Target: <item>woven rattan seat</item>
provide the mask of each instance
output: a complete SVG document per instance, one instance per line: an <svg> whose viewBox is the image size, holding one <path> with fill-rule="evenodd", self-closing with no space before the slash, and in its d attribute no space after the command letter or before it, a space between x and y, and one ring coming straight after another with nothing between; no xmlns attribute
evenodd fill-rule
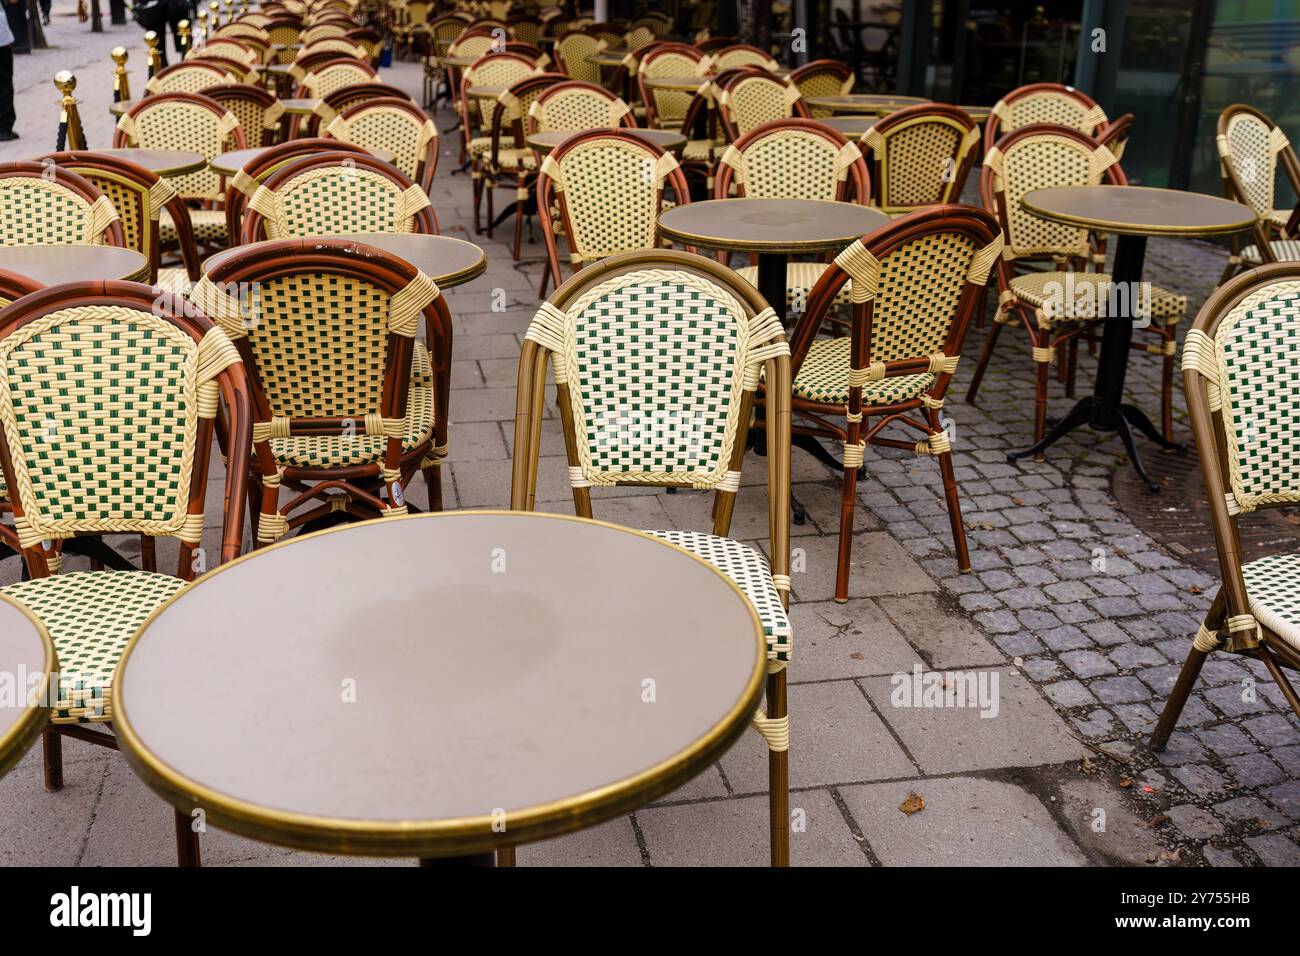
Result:
<svg viewBox="0 0 1300 956"><path fill-rule="evenodd" d="M1107 273L1091 272L1074 274L1045 270L1015 276L1010 280L1009 287L1018 300L1039 310L1040 322L1046 320L1050 326L1066 322L1092 321L1100 317L1094 312L1082 313L1077 309L1071 314L1056 314L1044 308L1062 289L1068 280L1080 285L1093 282L1100 286L1109 284L1111 276ZM1187 297L1148 283L1151 295L1151 321L1165 325L1175 324L1185 316ZM1091 301L1081 298L1080 302Z"/></svg>
<svg viewBox="0 0 1300 956"><path fill-rule="evenodd" d="M845 337L816 339L801 364L793 384L794 394L798 397L826 404L847 404L849 397L849 373L851 365L851 338ZM868 405L889 405L916 398L932 386L936 377L928 372L912 375L895 376L868 383L862 387L862 401Z"/></svg>
<svg viewBox="0 0 1300 956"><path fill-rule="evenodd" d="M226 217L223 209L203 209L189 209L191 228L195 240L202 242L223 242L227 240ZM159 230L160 238L163 243L175 242L179 237L174 219L167 210L162 210L159 219Z"/></svg>
<svg viewBox="0 0 1300 956"><path fill-rule="evenodd" d="M1250 605L1250 613L1264 626L1268 628L1298 652L1300 652L1300 554L1281 554L1267 557L1243 564L1241 569Z"/></svg>
<svg viewBox="0 0 1300 956"><path fill-rule="evenodd" d="M1276 261L1293 261L1300 260L1300 240L1275 239L1269 242L1269 247ZM1253 266L1259 265L1267 261L1261 252L1258 245L1252 244L1243 248L1240 253L1241 260L1247 264Z"/></svg>

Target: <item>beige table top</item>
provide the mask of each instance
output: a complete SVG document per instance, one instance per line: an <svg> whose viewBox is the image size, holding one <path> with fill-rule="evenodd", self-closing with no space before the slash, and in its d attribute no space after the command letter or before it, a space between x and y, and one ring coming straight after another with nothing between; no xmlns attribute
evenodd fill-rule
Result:
<svg viewBox="0 0 1300 956"><path fill-rule="evenodd" d="M58 669L55 649L45 628L30 612L0 593L0 673L8 675L13 682L13 695L0 698L0 778L15 765L38 738L48 722L53 696L49 691L51 677Z"/></svg>
<svg viewBox="0 0 1300 956"><path fill-rule="evenodd" d="M136 251L120 247L76 244L0 246L0 268L22 274L43 285L53 285L82 280L142 280L149 274L146 259Z"/></svg>
<svg viewBox="0 0 1300 956"><path fill-rule="evenodd" d="M104 155L132 162L161 176L177 176L201 170L208 164L202 153L180 150L129 148L106 148L108 149L80 150L75 154L85 156Z"/></svg>
<svg viewBox="0 0 1300 956"><path fill-rule="evenodd" d="M449 67L463 69L472 65L479 57L455 56L448 55L439 58L439 63L444 67Z"/></svg>
<svg viewBox="0 0 1300 956"><path fill-rule="evenodd" d="M1246 206L1229 200L1193 192L1155 187L1099 185L1062 187L1029 191L1021 198L1022 206L1034 215L1051 221L1113 233L1149 236L1209 236L1234 234L1251 228L1257 220L1254 212Z"/></svg>
<svg viewBox="0 0 1300 956"><path fill-rule="evenodd" d="M372 246L398 256L421 270L441 288L450 288L472 280L486 271L486 253L474 243L452 237L402 233L383 234L368 233L322 236L332 240L352 241L364 246ZM210 257L203 262L204 271L209 272L246 251L263 246L265 241L231 248Z"/></svg>
<svg viewBox="0 0 1300 956"><path fill-rule="evenodd" d="M978 122L982 122L987 119L991 112L992 107L988 106L959 105L958 107L973 119Z"/></svg>
<svg viewBox="0 0 1300 956"><path fill-rule="evenodd" d="M109 110L112 115L120 116L126 113L139 100L123 100L125 101L111 102L109 106Z"/></svg>
<svg viewBox="0 0 1300 956"><path fill-rule="evenodd" d="M881 117L856 115L854 116L838 116L815 118L815 122L828 126L849 137L860 136L875 125Z"/></svg>
<svg viewBox="0 0 1300 956"><path fill-rule="evenodd" d="M606 67L617 67L622 65L629 53L626 48L611 50L606 50L586 56L585 60L590 63Z"/></svg>
<svg viewBox="0 0 1300 956"><path fill-rule="evenodd" d="M479 85L477 86L472 86L466 91L468 96L475 99L495 99L499 97L501 93L505 91L507 87L503 85Z"/></svg>
<svg viewBox="0 0 1300 956"><path fill-rule="evenodd" d="M279 100L284 108L285 112L291 115L311 115L322 100L313 98L289 98Z"/></svg>
<svg viewBox="0 0 1300 956"><path fill-rule="evenodd" d="M709 82L710 78L702 76L678 76L671 77L645 78L646 85L652 89L685 92L694 92Z"/></svg>
<svg viewBox="0 0 1300 956"><path fill-rule="evenodd" d="M278 63L266 65L265 72L275 76L290 76L293 64L287 64Z"/></svg>
<svg viewBox="0 0 1300 956"><path fill-rule="evenodd" d="M838 249L891 220L887 215L873 208L851 203L795 199L767 199L734 198L698 202L667 209L659 215L658 226L660 235L675 242L719 250L783 253L817 252Z"/></svg>
<svg viewBox="0 0 1300 956"><path fill-rule="evenodd" d="M273 147L254 147L245 149L226 152L218 155L208 164L212 170L224 176L232 176L240 169ZM378 148L366 150L382 162L391 163L396 156L390 151Z"/></svg>
<svg viewBox="0 0 1300 956"><path fill-rule="evenodd" d="M809 97L805 100L808 106L832 110L838 113L848 113L878 115L884 115L906 107L931 102L923 98L885 94L846 94L842 95Z"/></svg>
<svg viewBox="0 0 1300 956"><path fill-rule="evenodd" d="M593 826L669 792L715 761L743 732L760 701L767 651L760 621L736 585L710 565L662 541L623 527L556 515L461 511L414 515L341 527L264 548L212 571L155 612L124 653L112 690L116 732L125 757L148 785L184 813L202 807L210 824L256 839L319 851L425 857L478 853ZM657 704L643 699L646 680L652 680ZM244 625L232 626L234 607Z"/></svg>
<svg viewBox="0 0 1300 956"><path fill-rule="evenodd" d="M629 133L654 144L667 151L679 151L685 147L687 140L686 136L678 131L642 128L620 128L621 132ZM527 145L542 153L547 153L572 136L577 135L574 131L551 130L531 134L526 138Z"/></svg>

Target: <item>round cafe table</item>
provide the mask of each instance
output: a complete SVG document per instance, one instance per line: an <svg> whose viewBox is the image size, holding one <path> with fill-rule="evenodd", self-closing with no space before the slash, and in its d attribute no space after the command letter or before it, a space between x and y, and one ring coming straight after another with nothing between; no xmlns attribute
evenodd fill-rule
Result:
<svg viewBox="0 0 1300 956"><path fill-rule="evenodd" d="M466 92L471 99L496 99L508 88L504 85L481 85L470 87Z"/></svg>
<svg viewBox="0 0 1300 956"><path fill-rule="evenodd" d="M80 156L103 155L129 161L164 177L178 176L202 170L208 163L203 154L197 152L180 150L132 148L124 147L77 151L75 155Z"/></svg>
<svg viewBox="0 0 1300 956"><path fill-rule="evenodd" d="M9 675L13 683L13 693L0 698L0 778L10 770L41 735L48 722L54 695L50 691L50 682L58 667L55 649L44 625L26 609L0 593L0 673Z"/></svg>
<svg viewBox="0 0 1300 956"><path fill-rule="evenodd" d="M652 89L679 92L696 92L711 79L706 76L678 76L676 77L659 77L653 78L647 77L645 81L647 86Z"/></svg>
<svg viewBox="0 0 1300 956"><path fill-rule="evenodd" d="M836 113L845 113L883 116L909 106L923 104L931 101L924 98L886 94L845 94L840 95L808 97L806 102L809 107L829 109Z"/></svg>
<svg viewBox="0 0 1300 956"><path fill-rule="evenodd" d="M856 138L864 134L878 122L880 118L875 116L853 115L855 116L837 116L818 118L814 118L814 121L830 127L836 130L847 137Z"/></svg>
<svg viewBox="0 0 1300 956"><path fill-rule="evenodd" d="M1147 236L1192 237L1226 236L1251 229L1257 217L1246 205L1198 193L1154 187L1101 185L1063 187L1030 191L1021 198L1023 209L1049 221L1118 235L1110 280L1117 291L1115 302L1124 306L1114 315L1106 315L1093 395L1086 396L1033 447L1008 453L1008 461L1039 454L1063 436L1084 424L1097 431L1118 431L1132 465L1152 493L1160 489L1145 471L1131 431L1133 427L1163 448L1184 448L1168 442L1138 407L1122 402L1134 320L1132 305L1139 296Z"/></svg>
<svg viewBox="0 0 1300 956"><path fill-rule="evenodd" d="M133 250L118 247L82 244L48 244L38 245L0 246L0 268L21 274L45 286L84 280L123 280L144 281L148 274L148 264L143 255Z"/></svg>
<svg viewBox="0 0 1300 956"><path fill-rule="evenodd" d="M186 815L201 808L210 824L254 839L318 852L414 857L490 867L493 851L597 825L674 790L720 757L744 731L759 704L766 668L766 643L758 617L734 583L711 565L661 540L620 526L557 515L463 511L413 515L354 524L270 545L209 572L153 613L125 650L112 687L115 732L127 760L148 786Z"/></svg>
<svg viewBox="0 0 1300 956"><path fill-rule="evenodd" d="M686 136L679 131L647 128L620 128L621 132L629 133L671 152L678 153L684 148L687 142ZM543 154L547 153L569 138L578 134L570 130L551 130L534 133L528 136L526 141L528 146Z"/></svg>
<svg viewBox="0 0 1300 956"><path fill-rule="evenodd" d="M279 100L288 115L311 115L322 100L315 98L289 98Z"/></svg>
<svg viewBox="0 0 1300 956"><path fill-rule="evenodd" d="M442 289L454 287L476 278L486 270L486 256L483 250L471 242L451 237L419 234L397 233L388 234L369 233L361 234L330 235L322 238L347 240L381 249L405 260L426 274ZM210 257L204 261L203 268L206 273L248 251L256 249L266 243L258 242L231 248ZM311 237L298 237L303 242Z"/></svg>
<svg viewBox="0 0 1300 956"><path fill-rule="evenodd" d="M135 105L136 100L125 100L110 102L109 107L110 113L115 116L120 116L126 113L129 109Z"/></svg>
<svg viewBox="0 0 1300 956"><path fill-rule="evenodd" d="M472 65L480 57L460 56L447 55L439 58L439 62L442 67L447 68L464 69Z"/></svg>
<svg viewBox="0 0 1300 956"><path fill-rule="evenodd" d="M208 164L212 170L224 176L232 176L239 170L273 147L268 146L242 149L219 154ZM391 163L395 157L393 152L378 148L370 148L366 151L382 162Z"/></svg>

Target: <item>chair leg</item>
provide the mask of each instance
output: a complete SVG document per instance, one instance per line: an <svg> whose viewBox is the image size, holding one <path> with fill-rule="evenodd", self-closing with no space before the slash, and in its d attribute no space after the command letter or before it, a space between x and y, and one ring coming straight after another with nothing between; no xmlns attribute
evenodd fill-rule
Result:
<svg viewBox="0 0 1300 956"><path fill-rule="evenodd" d="M428 489L429 505L429 511L436 512L443 510L441 471L440 463L423 468L422 472Z"/></svg>
<svg viewBox="0 0 1300 956"><path fill-rule="evenodd" d="M769 746L770 857L772 867L788 867L790 855L789 839L790 831L788 750L772 750ZM769 719L787 717L786 669L782 668L776 672L768 674L766 692Z"/></svg>
<svg viewBox="0 0 1300 956"><path fill-rule="evenodd" d="M1160 751L1164 749L1190 694L1200 672L1209 654L1193 646L1180 672L1174 687L1163 708L1156 727L1149 741L1149 747L1154 751Z"/></svg>
<svg viewBox="0 0 1300 956"><path fill-rule="evenodd" d="M1166 441L1173 442L1173 437L1172 407L1176 354L1165 354L1162 360L1161 405L1163 437ZM1170 338L1161 341L1173 341L1172 332Z"/></svg>
<svg viewBox="0 0 1300 956"><path fill-rule="evenodd" d="M496 852L496 865L498 868L505 867L516 867L515 847L511 846L506 847L500 847Z"/></svg>
<svg viewBox="0 0 1300 956"><path fill-rule="evenodd" d="M483 182L481 174L475 169L471 173L474 205L473 214L473 227L476 234L482 231L481 227L480 208L482 199L483 187Z"/></svg>
<svg viewBox="0 0 1300 956"><path fill-rule="evenodd" d="M524 192L522 179L520 180L516 193L514 235L514 241L512 254L514 261L518 262L521 254L522 237L524 217L524 210L528 199L518 199L519 195Z"/></svg>
<svg viewBox="0 0 1300 956"><path fill-rule="evenodd" d="M64 782L63 776L61 736L52 729L48 728L42 734L42 745L44 772L44 787L47 792L56 792L62 789Z"/></svg>
<svg viewBox="0 0 1300 956"><path fill-rule="evenodd" d="M199 835L194 832L194 827L187 815L177 810L172 810L172 816L176 824L176 866L193 867L200 866L199 857Z"/></svg>
<svg viewBox="0 0 1300 956"><path fill-rule="evenodd" d="M952 533L960 572L967 573L971 571L971 564L961 512L958 490L950 452L946 451L937 456L941 473Z"/></svg>
<svg viewBox="0 0 1300 956"><path fill-rule="evenodd" d="M1075 398L1076 388L1078 349L1078 338L1074 337L1069 340L1066 363L1063 367L1066 397Z"/></svg>
<svg viewBox="0 0 1300 956"><path fill-rule="evenodd" d="M1046 431L1046 417L1048 393L1048 382L1051 363L1050 359L1045 361L1035 360L1036 372L1035 423L1034 443L1042 440ZM1046 456L1041 453L1035 455L1034 461L1044 461Z"/></svg>
<svg viewBox="0 0 1300 956"><path fill-rule="evenodd" d="M991 326L965 398L966 404L974 404L982 379L992 354L996 342L1002 328L1002 324L994 321Z"/></svg>
<svg viewBox="0 0 1300 956"><path fill-rule="evenodd" d="M838 551L837 572L834 599L837 603L846 603L851 560L852 542L858 466L844 468L843 476Z"/></svg>
<svg viewBox="0 0 1300 956"><path fill-rule="evenodd" d="M483 188L486 199L485 203L486 207L486 235L488 239L493 239L493 225L495 217L494 201L495 187L495 179L485 177Z"/></svg>

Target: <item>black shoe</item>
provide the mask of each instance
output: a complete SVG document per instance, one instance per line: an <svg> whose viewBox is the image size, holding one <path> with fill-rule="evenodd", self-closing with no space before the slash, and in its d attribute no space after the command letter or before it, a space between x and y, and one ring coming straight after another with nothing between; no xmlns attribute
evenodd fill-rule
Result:
<svg viewBox="0 0 1300 956"><path fill-rule="evenodd" d="M5 142L19 139L19 134L14 131L10 130L8 131L0 131L0 140Z"/></svg>

